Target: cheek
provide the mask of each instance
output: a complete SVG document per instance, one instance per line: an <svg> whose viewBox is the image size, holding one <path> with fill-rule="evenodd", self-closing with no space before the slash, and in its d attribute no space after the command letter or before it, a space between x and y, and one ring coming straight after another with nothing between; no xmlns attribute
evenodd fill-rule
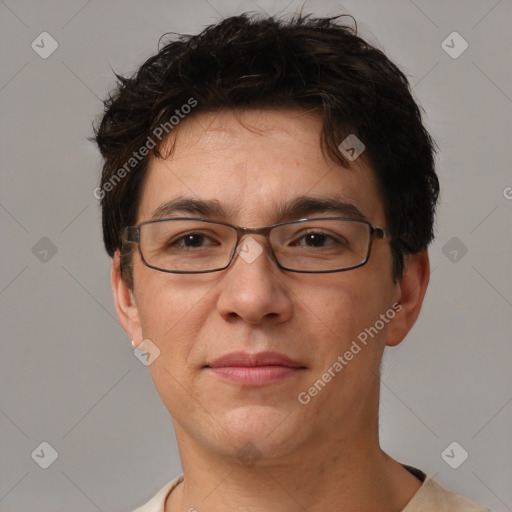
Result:
<svg viewBox="0 0 512 512"><path fill-rule="evenodd" d="M338 345L349 342L368 326L373 324L388 307L388 297L389 293L378 279L365 278L368 273L359 272L357 269L352 271L352 276L348 273L331 274L331 277L322 276L316 283L314 288L309 287L307 293L299 292L304 301L304 312L308 311L310 322L322 326L329 338L337 341Z"/></svg>
<svg viewBox="0 0 512 512"><path fill-rule="evenodd" d="M196 342L205 320L205 300L208 300L208 292L211 287L199 282L196 277L195 282L188 276L180 276L142 269L135 278L143 338L149 339L157 346L160 352L158 357L150 364L149 369L154 385L163 402L174 411L188 411L190 415L197 406L196 400L190 400L190 396L196 396L194 382L199 359L195 353L199 348Z"/></svg>
<svg viewBox="0 0 512 512"><path fill-rule="evenodd" d="M143 336L150 339L157 344L162 352L172 349L176 355L190 350L195 334L202 324L202 318L201 313L204 309L204 302L208 297L208 293L212 285L208 286L195 276L183 276L163 273L146 268L142 268L135 276L136 295L138 300L139 311Z"/></svg>

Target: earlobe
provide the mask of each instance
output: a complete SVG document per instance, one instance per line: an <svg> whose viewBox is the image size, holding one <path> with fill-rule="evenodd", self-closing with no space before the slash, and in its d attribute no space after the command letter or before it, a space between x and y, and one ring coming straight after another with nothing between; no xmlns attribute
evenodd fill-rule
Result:
<svg viewBox="0 0 512 512"><path fill-rule="evenodd" d="M143 339L141 326L138 308L135 299L134 293L123 279L121 274L120 263L120 251L116 250L112 262L111 281L117 316L122 326L129 336L132 341L132 345L137 344Z"/></svg>
<svg viewBox="0 0 512 512"><path fill-rule="evenodd" d="M407 256L404 274L397 284L397 289L396 302L400 304L401 308L396 308L397 314L389 326L386 343L389 346L396 346L404 339L415 323L420 313L429 280L430 270L428 252L426 250Z"/></svg>

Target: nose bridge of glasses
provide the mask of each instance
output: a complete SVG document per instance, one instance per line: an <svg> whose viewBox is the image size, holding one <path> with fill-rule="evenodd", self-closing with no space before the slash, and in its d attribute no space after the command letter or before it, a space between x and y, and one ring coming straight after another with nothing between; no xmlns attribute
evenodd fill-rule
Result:
<svg viewBox="0 0 512 512"><path fill-rule="evenodd" d="M237 230L239 232L240 236L251 235L261 235L266 236L266 235L272 228L272 226L264 226L266 227L254 228L242 227L238 227Z"/></svg>
<svg viewBox="0 0 512 512"><path fill-rule="evenodd" d="M237 235L236 248L231 255L234 257L239 255L248 263L253 261L263 252L272 260L276 259L272 245L269 238L269 234L272 228L267 226L268 227L256 228L236 227Z"/></svg>
<svg viewBox="0 0 512 512"><path fill-rule="evenodd" d="M269 234L273 226L267 226L265 227L257 228L237 227L235 228L237 232L237 246L242 242L242 240L249 236L253 236L253 235L262 237L268 240L269 238Z"/></svg>

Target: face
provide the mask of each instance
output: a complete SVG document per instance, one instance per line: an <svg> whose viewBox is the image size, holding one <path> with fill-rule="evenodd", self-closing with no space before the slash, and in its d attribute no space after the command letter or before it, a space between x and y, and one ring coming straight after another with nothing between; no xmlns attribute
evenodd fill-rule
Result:
<svg viewBox="0 0 512 512"><path fill-rule="evenodd" d="M388 240L374 237L370 260L363 267L340 273L302 274L280 270L267 252L264 236L250 235L265 250L251 263L237 255L226 270L206 274L184 275L165 273L146 267L135 250L133 294L117 279L116 299L121 321L135 343L149 338L161 352L149 368L158 393L173 419L178 440L227 457L235 457L243 445L251 442L264 456L286 457L322 439L361 436L376 429L378 402L378 370L384 346L400 341L406 332L400 319L403 312L389 313L394 303L401 299L401 285L392 281L392 259ZM340 199L357 207L374 226L387 228L382 199L372 170L360 157L345 169L325 158L320 149L321 120L298 110L251 111L197 114L181 123L170 158L150 161L138 215L138 223L151 219L158 206L178 198L218 201L224 211L208 217L237 225L254 228L282 222L283 207L300 196ZM262 370L222 370L212 368L214 361L233 352L251 354L274 352L293 360L293 368ZM173 216L198 218L199 213L176 211ZM317 211L309 217L333 216L332 212ZM371 334L363 345L361 333L372 327Z"/></svg>

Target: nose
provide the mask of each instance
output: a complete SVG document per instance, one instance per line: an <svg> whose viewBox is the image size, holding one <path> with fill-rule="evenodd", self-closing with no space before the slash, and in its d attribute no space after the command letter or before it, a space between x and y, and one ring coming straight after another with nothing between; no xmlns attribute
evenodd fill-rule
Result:
<svg viewBox="0 0 512 512"><path fill-rule="evenodd" d="M282 272L276 264L270 252L263 236L253 235L246 235L240 240L235 257L219 284L221 290L217 305L220 315L229 322L239 318L249 324L256 324L266 321L278 323L286 321L292 315L292 298L291 291L284 285Z"/></svg>

